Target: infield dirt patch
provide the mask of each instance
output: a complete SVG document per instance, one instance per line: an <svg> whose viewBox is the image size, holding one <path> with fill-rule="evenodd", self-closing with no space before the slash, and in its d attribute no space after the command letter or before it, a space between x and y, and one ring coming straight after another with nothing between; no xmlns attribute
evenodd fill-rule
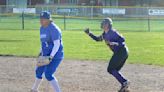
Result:
<svg viewBox="0 0 164 92"><path fill-rule="evenodd" d="M70 60L64 60L61 64L57 71L56 76L59 81L60 84L62 89L62 92L116 92L119 88L119 84L112 76L108 74L106 69L108 64L107 62L96 62L90 61ZM34 74L36 59L34 58L29 58L9 57L0 57L0 92L31 92L29 91L34 81L35 76ZM122 72L131 82L131 92L164 92L164 68L156 66L144 65L128 64L127 63L123 69L122 68ZM40 92L52 92L52 90L48 83L44 80L40 88Z"/></svg>

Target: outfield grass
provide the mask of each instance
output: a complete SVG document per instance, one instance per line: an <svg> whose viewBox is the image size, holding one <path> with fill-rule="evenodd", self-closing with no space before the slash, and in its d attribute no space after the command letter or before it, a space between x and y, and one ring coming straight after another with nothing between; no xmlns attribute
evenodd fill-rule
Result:
<svg viewBox="0 0 164 92"><path fill-rule="evenodd" d="M130 63L137 63L159 65L164 66L164 56L163 58L164 52L164 40L163 42L164 37L164 33L162 32L122 32L126 39L126 42L128 46L130 51L130 55L128 61ZM111 58L112 53L107 46L103 43L97 43L93 41L81 31L63 31L63 40L64 44L65 58L67 59L71 59L92 60L100 60L107 61ZM28 31L10 30L6 30L4 31L0 31L0 54L2 55L6 55L27 56L37 56L39 49L40 44L39 41L39 32L37 31ZM100 32L96 31L93 33L100 34Z"/></svg>
<svg viewBox="0 0 164 92"><path fill-rule="evenodd" d="M114 27L121 31L128 31L133 32L131 31L147 32L148 30L148 20L146 19L124 18L120 18L122 19L116 18L112 20L114 21ZM100 29L100 26L101 20L97 20L93 19L94 20L88 19L82 19L84 18L78 19L70 18L66 18L66 30L83 30L85 26L86 27L90 27L91 29L98 30ZM12 15L14 16L6 17L0 17L0 25L4 25L2 26L0 26L0 29L3 30L14 30L12 29L18 30L22 29L22 21L20 15ZM39 18L35 17L25 17L25 21L24 19L25 25L25 30L34 30L39 29ZM154 19L150 19L150 26L151 31L155 32L159 31L163 31L164 27L164 25L163 27L164 21L161 19L156 20ZM61 29L64 29L64 19L60 18L54 18L55 23L58 24Z"/></svg>

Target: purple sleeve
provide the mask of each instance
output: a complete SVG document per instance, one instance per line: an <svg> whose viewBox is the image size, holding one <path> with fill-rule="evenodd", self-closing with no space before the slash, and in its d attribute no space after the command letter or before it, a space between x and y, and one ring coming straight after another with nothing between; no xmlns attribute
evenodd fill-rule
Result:
<svg viewBox="0 0 164 92"><path fill-rule="evenodd" d="M125 40L123 36L116 31L116 35L115 33L117 40L117 41L119 44L123 44L121 43L125 42Z"/></svg>
<svg viewBox="0 0 164 92"><path fill-rule="evenodd" d="M95 34L90 33L89 36L94 40L98 42L99 41L103 41L103 39L102 35L98 36L93 35Z"/></svg>

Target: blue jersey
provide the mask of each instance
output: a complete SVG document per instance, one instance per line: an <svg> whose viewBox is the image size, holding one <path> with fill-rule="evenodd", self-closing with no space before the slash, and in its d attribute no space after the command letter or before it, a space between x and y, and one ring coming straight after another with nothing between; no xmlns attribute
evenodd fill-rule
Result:
<svg viewBox="0 0 164 92"><path fill-rule="evenodd" d="M111 49L113 52L117 52L120 48L125 46L125 41L124 37L119 34L116 30L112 29L110 29L106 34L105 31L102 35L102 36L106 43ZM118 43L118 45L112 45L109 43L114 42Z"/></svg>
<svg viewBox="0 0 164 92"><path fill-rule="evenodd" d="M42 52L43 56L50 56L51 53L54 45L53 41L56 40L60 40L60 46L57 52L54 57L54 59L62 59L64 56L63 47L62 40L62 36L60 28L52 22L46 27L40 27L40 36L41 44Z"/></svg>

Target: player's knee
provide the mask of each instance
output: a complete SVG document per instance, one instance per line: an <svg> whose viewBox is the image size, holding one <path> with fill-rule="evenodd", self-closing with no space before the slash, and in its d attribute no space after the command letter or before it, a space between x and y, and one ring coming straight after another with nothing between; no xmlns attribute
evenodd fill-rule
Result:
<svg viewBox="0 0 164 92"><path fill-rule="evenodd" d="M112 74L112 70L114 69L108 68L107 67L107 72L111 74Z"/></svg>
<svg viewBox="0 0 164 92"><path fill-rule="evenodd" d="M45 78L49 81L53 80L54 79L53 74L45 73Z"/></svg>
<svg viewBox="0 0 164 92"><path fill-rule="evenodd" d="M40 71L36 70L35 73L36 73L36 77L39 79L42 79L42 73Z"/></svg>

